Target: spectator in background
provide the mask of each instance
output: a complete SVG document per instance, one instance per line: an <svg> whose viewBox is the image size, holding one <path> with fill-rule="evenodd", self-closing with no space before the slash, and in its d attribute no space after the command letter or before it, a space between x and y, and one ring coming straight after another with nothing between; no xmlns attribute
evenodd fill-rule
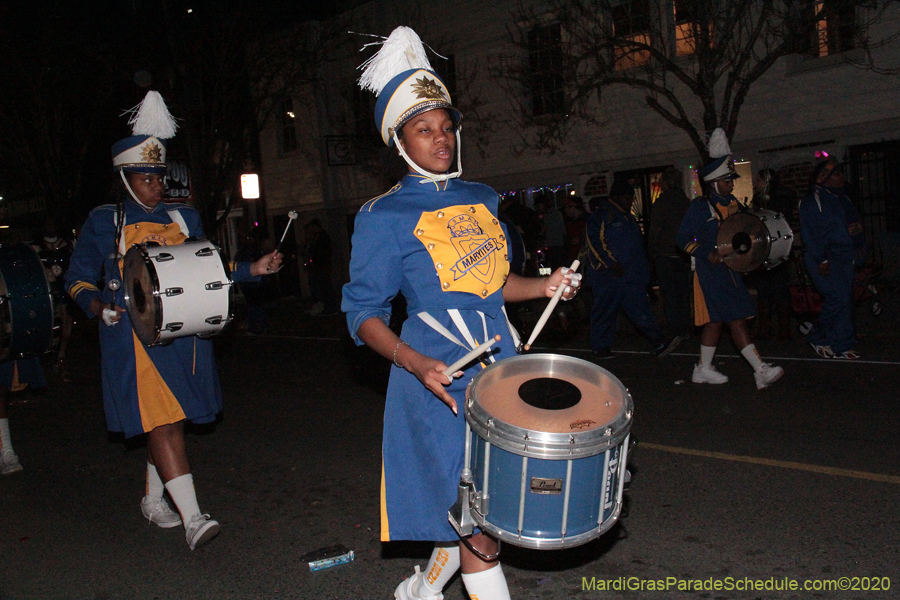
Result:
<svg viewBox="0 0 900 600"><path fill-rule="evenodd" d="M258 281L247 281L238 283L239 288L247 303L247 334L256 335L267 333L269 325L265 305L275 299L277 286L273 275L262 275ZM246 237L243 246L235 255L235 260L239 262L255 262L268 253L263 247L260 238L260 230L254 227Z"/></svg>
<svg viewBox="0 0 900 600"><path fill-rule="evenodd" d="M810 190L800 203L799 212L804 249L804 262L808 273L823 299L821 312L806 338L818 355L822 357L855 360L861 356L853 349L856 341L853 319L853 293L854 267L865 260L867 252L862 225L857 211L845 192L845 178L842 165L833 157L815 166L810 183Z"/></svg>
<svg viewBox="0 0 900 600"><path fill-rule="evenodd" d="M757 305L758 315L757 336L760 340L776 336L779 340L786 341L791 339L790 328L791 307L790 286L790 261L785 261L770 269L757 269L748 275L757 292ZM796 200L793 192L781 184L779 174L771 168L764 168L757 173L753 181L754 193L752 207L758 210L769 210L783 215L794 231L797 229Z"/></svg>
<svg viewBox="0 0 900 600"><path fill-rule="evenodd" d="M521 235L525 248L526 260L533 259L541 240L541 230L542 224L537 212L526 206L518 194L510 194L501 198L499 210L500 216L513 224Z"/></svg>
<svg viewBox="0 0 900 600"><path fill-rule="evenodd" d="M565 265L569 265L578 258L582 250L583 243L588 217L589 216L584 207L584 201L580 196L574 195L564 197L563 206L564 219L567 235Z"/></svg>
<svg viewBox="0 0 900 600"><path fill-rule="evenodd" d="M649 253L656 271L656 276L663 302L664 313L669 330L682 340L691 337L693 327L691 311L692 278L690 257L680 250L676 241L677 231L690 203L683 190L683 179L680 170L670 167L663 172L660 182L662 192L653 204L649 224Z"/></svg>
<svg viewBox="0 0 900 600"><path fill-rule="evenodd" d="M305 237L304 260L304 266L306 270L313 304L309 312L310 316L325 315L332 315L337 313L339 309L339 301L332 282L332 246L330 238L319 219L315 218L307 223L304 229Z"/></svg>
<svg viewBox="0 0 900 600"><path fill-rule="evenodd" d="M542 194L535 199L535 208L542 224L542 234L540 246L544 250L546 263L544 266L554 270L561 266L565 266L566 253L565 244L567 231L565 222L561 213L555 206L554 198L547 194Z"/></svg>
<svg viewBox="0 0 900 600"><path fill-rule="evenodd" d="M593 293L593 306L590 317L591 328L590 339L592 353L599 359L612 358L611 347L618 315L621 309L642 334L650 340L658 357L665 357L680 344L681 338L666 338L651 309L646 289L650 281L650 269L639 225L631 213L634 191L628 181L618 180L612 186L608 201L601 201L588 220L586 230L587 259L586 276Z"/></svg>

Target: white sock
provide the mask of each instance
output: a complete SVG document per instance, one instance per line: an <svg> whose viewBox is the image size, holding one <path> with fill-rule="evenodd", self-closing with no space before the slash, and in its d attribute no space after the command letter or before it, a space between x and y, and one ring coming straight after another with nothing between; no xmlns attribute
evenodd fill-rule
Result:
<svg viewBox="0 0 900 600"><path fill-rule="evenodd" d="M750 364L755 372L762 366L763 362L754 344L751 343L742 349L741 353Z"/></svg>
<svg viewBox="0 0 900 600"><path fill-rule="evenodd" d="M165 487L159 476L157 471L154 465L148 462L147 464L146 483L146 495L155 498L161 498L165 490Z"/></svg>
<svg viewBox="0 0 900 600"><path fill-rule="evenodd" d="M463 573L462 580L470 599L473 600L510 600L508 586L500 564L497 565L485 571L471 574Z"/></svg>
<svg viewBox="0 0 900 600"><path fill-rule="evenodd" d="M418 589L412 589L413 593L417 595L433 596L442 592L443 588L460 567L460 553L458 545L444 547L435 547L426 569L423 573Z"/></svg>
<svg viewBox="0 0 900 600"><path fill-rule="evenodd" d="M180 514L186 529L192 517L201 514L196 496L192 475L190 473L175 478L164 484L177 508Z"/></svg>
<svg viewBox="0 0 900 600"><path fill-rule="evenodd" d="M13 448L10 435L9 424L9 418L4 418L0 420L0 451L4 451L6 450L13 451Z"/></svg>
<svg viewBox="0 0 900 600"><path fill-rule="evenodd" d="M712 362L717 348L714 345L713 347L701 345L700 364L704 367L708 367L712 366Z"/></svg>

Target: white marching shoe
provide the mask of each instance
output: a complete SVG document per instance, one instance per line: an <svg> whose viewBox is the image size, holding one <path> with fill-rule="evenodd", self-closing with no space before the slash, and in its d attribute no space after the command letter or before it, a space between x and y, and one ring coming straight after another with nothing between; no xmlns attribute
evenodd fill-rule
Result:
<svg viewBox="0 0 900 600"><path fill-rule="evenodd" d="M697 364L693 370L692 381L696 383L723 384L728 382L728 377L717 370L713 365L705 366L701 364Z"/></svg>
<svg viewBox="0 0 900 600"><path fill-rule="evenodd" d="M778 380L783 376L784 371L781 367L772 365L767 363L764 363L755 371L754 376L758 391L759 390L766 388Z"/></svg>
<svg viewBox="0 0 900 600"><path fill-rule="evenodd" d="M420 567L416 565L414 574L402 582L395 591L394 596L395 600L443 600L443 594L439 593L435 595L421 595L414 590L421 590L420 582L425 576L420 572Z"/></svg>

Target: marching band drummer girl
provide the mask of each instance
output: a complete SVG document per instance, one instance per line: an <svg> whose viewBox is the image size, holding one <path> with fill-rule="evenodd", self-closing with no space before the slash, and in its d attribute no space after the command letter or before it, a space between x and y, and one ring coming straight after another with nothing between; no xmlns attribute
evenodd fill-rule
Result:
<svg viewBox="0 0 900 600"><path fill-rule="evenodd" d="M694 296L695 324L703 327L700 339L701 348L700 361L693 370L692 381L696 383L723 384L728 382L728 377L717 370L712 362L720 339L723 323L728 325L734 344L753 368L757 389L764 389L782 377L784 369L763 362L749 333L746 320L756 315L756 306L744 284L741 274L733 271L726 266L716 248L717 234L721 221L740 210L740 205L732 194L735 179L740 177L735 171L724 130L716 128L710 136L709 153L713 160L699 171L710 195L700 197L691 202L676 235L676 244L695 259Z"/></svg>
<svg viewBox="0 0 900 600"><path fill-rule="evenodd" d="M359 85L378 94L375 115L383 140L405 160L408 173L387 193L366 203L356 215L349 283L343 288L343 310L347 315L349 330L357 344L365 344L394 363L388 387L384 418L381 541L414 540L437 542L428 567L403 581L394 592L398 600L441 599L443 587L461 565L463 582L471 598L486 600L510 598L502 568L496 561L479 559L458 537L448 520L448 510L457 498L457 488L463 465L465 421L462 410L466 384L481 369L473 363L459 379L450 379L442 372L473 348L498 334L502 337L484 363L516 355L514 336L506 318L503 302L552 297L558 286L564 286L564 299L575 296L581 276L562 268L546 278L525 278L509 273L509 250L506 231L498 219L498 194L487 186L460 180L459 113L452 105L445 84L432 70L418 36L409 28L399 26L367 64ZM392 299L400 292L406 297L409 316L399 338L388 326ZM469 541L487 558L497 552L497 542L481 532Z"/></svg>
<svg viewBox="0 0 900 600"><path fill-rule="evenodd" d="M100 333L104 406L109 431L122 432L128 438L147 433L148 456L145 495L141 503L143 516L164 529L184 524L187 543L192 550L210 541L219 531L219 523L200 511L185 446L184 422L211 423L223 407L211 341L193 336L177 338L169 345L145 347L135 335L125 308L121 269L123 254L134 244L153 242L164 245L182 244L188 237L204 237L201 220L197 211L183 203L165 204L165 139L174 136L175 124L158 92L150 91L131 120L134 135L117 142L112 148L113 164L122 179L116 204L95 207L83 227L65 277L67 293L90 315L100 317ZM280 268L281 256L272 252L253 263L233 263L232 278L236 281L247 281ZM173 511L163 494L167 491L179 512ZM102 290L97 287L100 280L108 283Z"/></svg>

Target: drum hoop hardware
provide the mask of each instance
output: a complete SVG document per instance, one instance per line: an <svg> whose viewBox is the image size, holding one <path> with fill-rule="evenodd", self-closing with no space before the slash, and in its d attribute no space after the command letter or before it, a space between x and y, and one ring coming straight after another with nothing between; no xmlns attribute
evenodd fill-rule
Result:
<svg viewBox="0 0 900 600"><path fill-rule="evenodd" d="M224 283L220 281L216 281L205 284L205 289L211 291L217 291L222 289L231 283Z"/></svg>
<svg viewBox="0 0 900 600"><path fill-rule="evenodd" d="M199 257L205 257L212 256L213 252L212 248L207 247L202 249L201 249L196 252L195 255Z"/></svg>
<svg viewBox="0 0 900 600"><path fill-rule="evenodd" d="M170 297L178 295L183 294L184 290L180 287L174 287L172 288L167 288L165 292L166 296Z"/></svg>
<svg viewBox="0 0 900 600"><path fill-rule="evenodd" d="M174 255L167 253L161 253L151 258L158 262L165 262L170 261L174 259Z"/></svg>
<svg viewBox="0 0 900 600"><path fill-rule="evenodd" d="M163 330L172 332L176 332L183 328L184 322L174 322L172 323L167 323L165 328L161 329Z"/></svg>

